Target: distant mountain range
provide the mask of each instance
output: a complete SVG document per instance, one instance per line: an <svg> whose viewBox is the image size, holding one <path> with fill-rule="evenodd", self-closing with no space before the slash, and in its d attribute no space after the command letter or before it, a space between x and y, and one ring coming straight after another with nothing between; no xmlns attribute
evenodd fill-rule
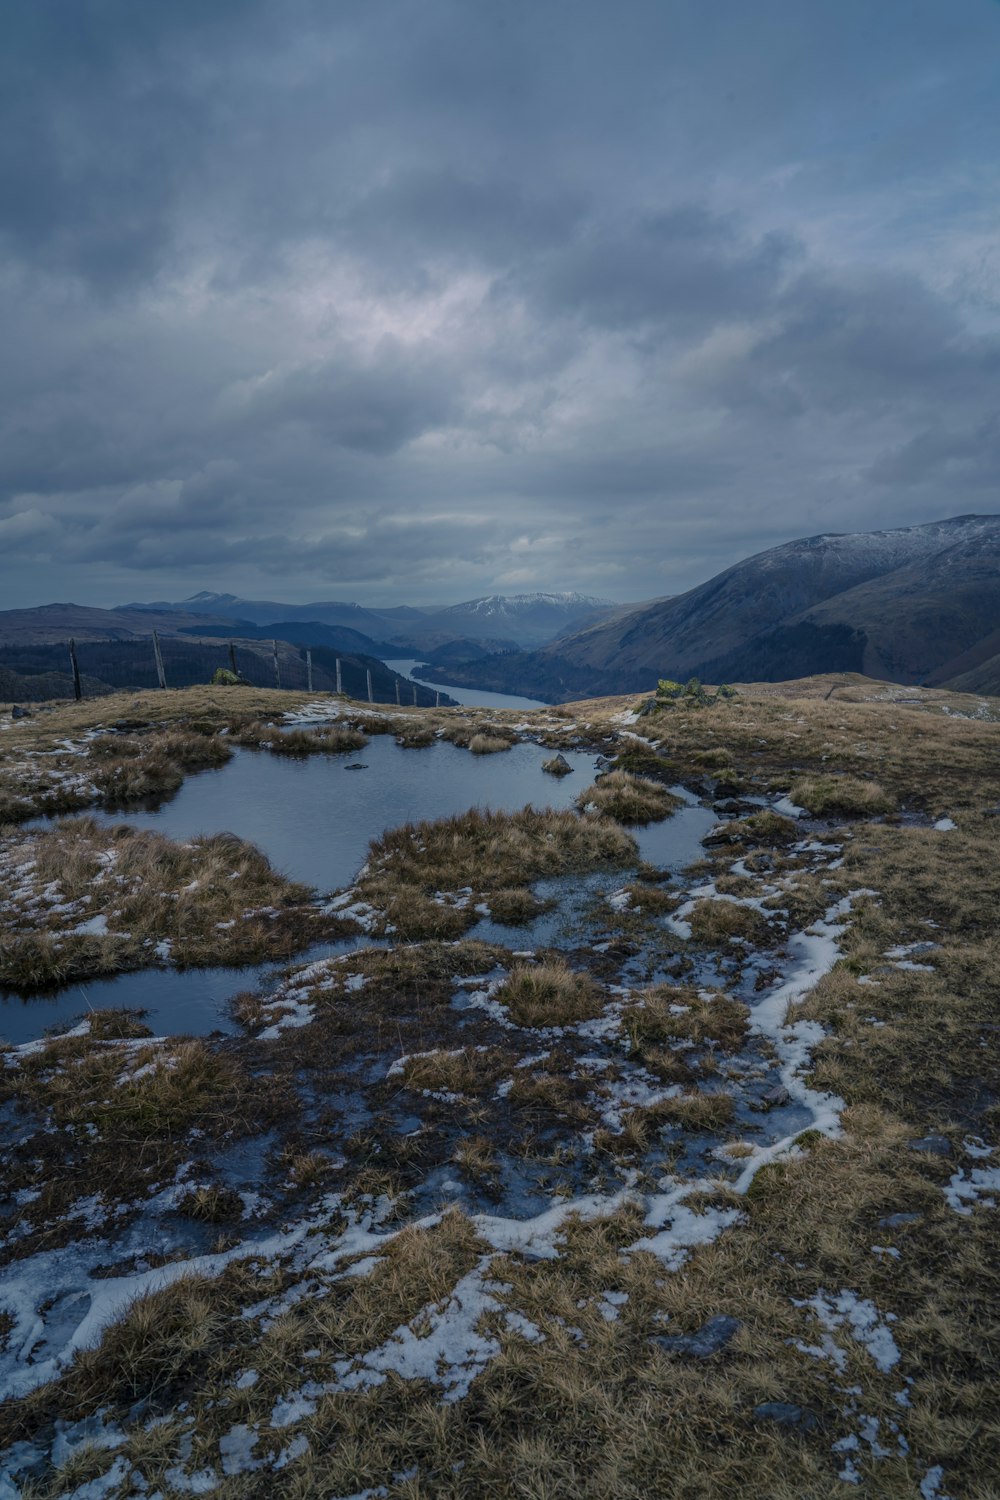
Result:
<svg viewBox="0 0 1000 1500"><path fill-rule="evenodd" d="M988 692L1000 690L1000 516L976 515L886 531L822 535L794 541L753 556L682 595L629 611L619 610L600 621L551 641L539 650L496 656L434 674L441 681L529 695L555 702L594 694L651 690L659 676L683 680L695 675L710 682L790 679L822 672L857 671L875 678Z"/></svg>
<svg viewBox="0 0 1000 1500"><path fill-rule="evenodd" d="M604 618L620 606L579 593L535 593L512 596L492 595L449 606L418 606L367 607L356 603L330 600L297 605L265 600L250 600L226 593L200 592L182 601L118 606L125 613L152 611L162 615L174 612L272 627L307 623L350 629L366 637L371 644L382 643L397 653L427 652L459 639L493 643L501 649L538 647L563 632Z"/></svg>

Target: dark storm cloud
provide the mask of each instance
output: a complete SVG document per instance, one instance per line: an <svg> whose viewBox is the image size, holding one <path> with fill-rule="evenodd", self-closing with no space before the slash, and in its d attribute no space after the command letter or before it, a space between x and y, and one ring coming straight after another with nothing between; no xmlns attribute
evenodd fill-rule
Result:
<svg viewBox="0 0 1000 1500"><path fill-rule="evenodd" d="M740 554L806 531L911 522L992 503L1000 467L994 399L1000 354L1000 262L990 215L998 176L988 145L998 110L992 74L1000 12L986 1L823 5L635 0L619 8L560 0L470 7L455 0L375 0L368 6L254 0L138 6L130 0L17 0L5 10L0 71L0 583L6 603L86 590L87 576L164 596L202 586L282 592L454 598L496 588L577 587L628 598L684 587Z"/></svg>

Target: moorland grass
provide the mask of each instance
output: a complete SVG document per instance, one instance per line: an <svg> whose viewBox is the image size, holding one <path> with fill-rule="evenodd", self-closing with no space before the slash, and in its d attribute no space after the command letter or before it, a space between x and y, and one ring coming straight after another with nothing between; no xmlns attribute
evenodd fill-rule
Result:
<svg viewBox="0 0 1000 1500"><path fill-rule="evenodd" d="M740 904L737 900L703 898L697 900L686 919L696 942L715 945L737 939L760 946L767 945L772 932L768 920L757 908Z"/></svg>
<svg viewBox="0 0 1000 1500"><path fill-rule="evenodd" d="M827 775L801 778L793 783L789 793L791 801L818 817L841 816L866 817L893 812L896 806L896 799L877 782L852 777Z"/></svg>
<svg viewBox="0 0 1000 1500"><path fill-rule="evenodd" d="M365 873L356 887L361 898L378 910L400 933L410 939L458 935L478 920L474 908L480 898L490 902L492 892L523 888L523 881L633 863L638 855L634 841L611 820L600 818L584 820L569 811L538 810L528 807L513 813L476 809L447 819L405 825L388 831L371 844ZM439 892L473 891L477 897L459 908L435 899Z"/></svg>
<svg viewBox="0 0 1000 1500"><path fill-rule="evenodd" d="M203 836L181 845L159 834L122 825L109 826L85 817L61 820L48 829L10 834L0 866L0 899L6 898L0 945L0 985L21 992L156 962L156 945L166 943L171 962L192 965L241 962L290 954L321 933L341 925L311 907L309 890L276 873L260 850L231 834ZM30 861L27 898L22 866ZM75 931L96 922L105 930Z"/></svg>
<svg viewBox="0 0 1000 1500"><path fill-rule="evenodd" d="M563 1027L594 1018L601 1014L606 998L590 975L570 969L564 962L552 960L532 965L517 965L494 993L493 1000L504 1006L513 1023L522 1027Z"/></svg>
<svg viewBox="0 0 1000 1500"><path fill-rule="evenodd" d="M577 804L585 812L613 818L617 822L628 824L644 824L665 819L674 813L681 804L680 800L659 783L621 770L615 770L608 773L578 795Z"/></svg>

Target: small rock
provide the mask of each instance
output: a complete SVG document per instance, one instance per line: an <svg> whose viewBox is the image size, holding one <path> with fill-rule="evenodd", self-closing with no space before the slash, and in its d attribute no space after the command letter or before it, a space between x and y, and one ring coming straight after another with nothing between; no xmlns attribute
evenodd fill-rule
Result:
<svg viewBox="0 0 1000 1500"><path fill-rule="evenodd" d="M367 763L350 763L345 766L346 770L354 771L368 768Z"/></svg>
<svg viewBox="0 0 1000 1500"><path fill-rule="evenodd" d="M18 705L13 705L11 709L11 719L18 720L30 717L30 711Z"/></svg>
<svg viewBox="0 0 1000 1500"><path fill-rule="evenodd" d="M723 1349L730 1342L742 1325L740 1320L730 1316L718 1315L708 1320L698 1332L692 1335L658 1335L652 1341L668 1352L690 1355L697 1358L707 1358Z"/></svg>
<svg viewBox="0 0 1000 1500"><path fill-rule="evenodd" d="M542 764L542 769L552 775L561 777L572 773L572 767L563 754L560 752Z"/></svg>
<svg viewBox="0 0 1000 1500"><path fill-rule="evenodd" d="M919 1222L923 1216L919 1213L915 1212L897 1212L878 1219L878 1228L896 1228Z"/></svg>
<svg viewBox="0 0 1000 1500"><path fill-rule="evenodd" d="M760 1404L753 1409L753 1415L760 1420L772 1422L781 1427L806 1432L814 1431L819 1425L819 1418L813 1411L793 1403L777 1402L767 1402Z"/></svg>
<svg viewBox="0 0 1000 1500"><path fill-rule="evenodd" d="M785 1086L779 1084L768 1090L751 1103L751 1107L760 1112L767 1112L773 1109L782 1107L791 1102L791 1095Z"/></svg>
<svg viewBox="0 0 1000 1500"><path fill-rule="evenodd" d="M907 1141L909 1149L916 1152L941 1156L948 1156L952 1154L951 1143L943 1135L931 1134L924 1137Z"/></svg>

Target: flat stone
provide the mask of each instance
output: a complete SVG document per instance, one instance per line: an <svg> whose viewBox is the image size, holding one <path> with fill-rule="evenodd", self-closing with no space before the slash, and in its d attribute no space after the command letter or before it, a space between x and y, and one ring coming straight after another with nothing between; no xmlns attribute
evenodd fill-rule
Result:
<svg viewBox="0 0 1000 1500"><path fill-rule="evenodd" d="M815 1412L793 1403L777 1402L767 1402L760 1404L753 1409L753 1415L759 1420L771 1422L783 1428L808 1432L816 1430L819 1425L819 1419Z"/></svg>
<svg viewBox="0 0 1000 1500"><path fill-rule="evenodd" d="M896 1228L919 1222L924 1215L916 1212L897 1212L878 1219L878 1228Z"/></svg>
<svg viewBox="0 0 1000 1500"><path fill-rule="evenodd" d="M758 1112L768 1112L773 1109L783 1107L791 1102L791 1095L785 1086L779 1084L769 1089L757 1098L750 1101L750 1107Z"/></svg>
<svg viewBox="0 0 1000 1500"><path fill-rule="evenodd" d="M689 1355L698 1358L707 1358L725 1348L742 1325L740 1320L726 1315L717 1315L707 1321L699 1331L692 1335L658 1335L652 1341L668 1352Z"/></svg>
<svg viewBox="0 0 1000 1500"><path fill-rule="evenodd" d="M909 1149L916 1152L941 1156L948 1156L952 1154L952 1145L943 1135L931 1134L924 1137L907 1141Z"/></svg>
<svg viewBox="0 0 1000 1500"><path fill-rule="evenodd" d="M354 771L368 768L367 764L363 763L351 763L346 765L344 769Z"/></svg>

